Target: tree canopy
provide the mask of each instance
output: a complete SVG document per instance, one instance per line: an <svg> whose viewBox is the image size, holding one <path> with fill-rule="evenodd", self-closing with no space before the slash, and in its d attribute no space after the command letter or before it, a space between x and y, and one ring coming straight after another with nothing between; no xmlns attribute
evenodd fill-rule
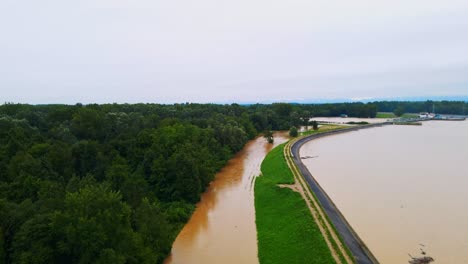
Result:
<svg viewBox="0 0 468 264"><path fill-rule="evenodd" d="M342 114L359 117L374 117L377 111L393 111L400 103L377 103L302 105L281 103L270 105L247 105L183 104L165 105L151 104L29 105L8 103L0 106L0 263L161 263L169 252L174 239L193 211L195 204L216 173L249 140L266 131L281 130L307 125L312 116L338 116ZM451 113L460 107L437 103L435 107ZM418 103L415 109L428 108L428 103ZM406 106L407 111L413 111L413 105Z"/></svg>

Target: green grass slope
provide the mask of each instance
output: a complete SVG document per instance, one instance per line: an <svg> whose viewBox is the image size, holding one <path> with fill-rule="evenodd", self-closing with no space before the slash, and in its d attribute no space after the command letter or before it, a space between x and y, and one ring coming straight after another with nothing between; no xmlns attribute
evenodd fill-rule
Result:
<svg viewBox="0 0 468 264"><path fill-rule="evenodd" d="M300 195L288 188L280 188L276 184L292 184L294 179L283 155L284 144L277 147L270 152L264 160L261 167L262 175L256 179L255 186L255 202L259 260L261 264L290 263L335 263L327 246L305 202Z"/></svg>

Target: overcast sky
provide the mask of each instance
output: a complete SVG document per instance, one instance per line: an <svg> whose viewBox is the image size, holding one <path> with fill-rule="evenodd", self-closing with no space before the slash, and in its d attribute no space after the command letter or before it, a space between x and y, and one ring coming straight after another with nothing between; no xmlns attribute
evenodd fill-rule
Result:
<svg viewBox="0 0 468 264"><path fill-rule="evenodd" d="M36 103L147 102L171 103L176 102L239 102L304 101L343 98L355 99L427 96L468 96L468 0L355 0L351 1L323 0L147 0L85 0L75 1L53 0L0 0L0 101Z"/></svg>

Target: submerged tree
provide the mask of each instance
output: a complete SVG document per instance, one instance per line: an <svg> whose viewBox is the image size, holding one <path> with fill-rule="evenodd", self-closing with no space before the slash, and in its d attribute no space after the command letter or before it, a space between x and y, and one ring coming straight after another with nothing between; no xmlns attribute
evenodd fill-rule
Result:
<svg viewBox="0 0 468 264"><path fill-rule="evenodd" d="M274 142L273 133L269 128L268 130L266 130L264 134L264 138L266 138L268 142L268 143L272 144Z"/></svg>

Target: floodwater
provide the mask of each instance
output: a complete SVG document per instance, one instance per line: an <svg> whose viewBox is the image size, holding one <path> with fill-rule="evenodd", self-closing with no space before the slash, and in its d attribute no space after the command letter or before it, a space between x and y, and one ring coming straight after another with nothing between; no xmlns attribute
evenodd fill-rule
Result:
<svg viewBox="0 0 468 264"><path fill-rule="evenodd" d="M310 171L337 206L354 229L381 263L408 263L409 255L420 256L420 247L438 263L468 263L468 121L429 121L420 126L387 126L362 130L328 137L310 142L304 145L300 152L300 156L319 156L315 158L303 160Z"/></svg>
<svg viewBox="0 0 468 264"><path fill-rule="evenodd" d="M243 263L247 264L258 263L257 250L257 243L253 189L254 178L260 174L260 165L267 153L275 146L287 140L285 133L275 133L274 138L274 144L268 144L263 137L259 137L247 143L243 150L234 157L228 163L217 175L207 190L202 196L192 217L179 234L172 247L171 255L166 259L165 264L196 264Z"/></svg>

